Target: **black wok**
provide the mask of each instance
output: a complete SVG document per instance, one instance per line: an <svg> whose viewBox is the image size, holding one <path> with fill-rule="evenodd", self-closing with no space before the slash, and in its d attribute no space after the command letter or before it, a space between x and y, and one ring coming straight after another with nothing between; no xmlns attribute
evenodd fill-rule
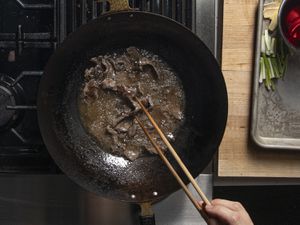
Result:
<svg viewBox="0 0 300 225"><path fill-rule="evenodd" d="M225 127L227 115L227 96L226 89L222 74L216 60L206 46L192 32L176 22L167 18L149 13L134 11L123 11L121 12L112 12L102 16L81 27L67 38L49 60L40 84L38 102L38 115L41 132L45 143L51 155L62 171L83 188L108 198L137 203L152 202L156 201L179 189L176 181L157 155L142 157L132 162L103 151L100 143L87 133L81 122L77 102L83 79L84 70L90 66L89 58L133 46L147 50L162 57L177 73L182 82L186 97L185 120L177 135L176 141L172 143L192 174L196 176L209 164L221 141ZM182 174L177 164L173 163L177 171Z"/></svg>

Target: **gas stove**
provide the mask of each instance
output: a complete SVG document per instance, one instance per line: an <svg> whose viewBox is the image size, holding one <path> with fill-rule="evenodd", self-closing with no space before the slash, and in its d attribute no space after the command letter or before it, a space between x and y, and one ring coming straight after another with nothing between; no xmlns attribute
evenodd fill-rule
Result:
<svg viewBox="0 0 300 225"><path fill-rule="evenodd" d="M53 52L66 37L70 33L82 25L104 13L107 9L107 3L90 0L11 0L7 1L1 0L0 5L0 172L26 173L30 172L39 173L55 173L59 171L48 154L41 137L37 120L36 104L38 85L48 59ZM131 7L164 15L176 20L196 32L215 54L218 49L216 45L218 26L216 19L218 18L218 1L204 1L187 0L183 1L167 0L137 0L130 1Z"/></svg>
<svg viewBox="0 0 300 225"><path fill-rule="evenodd" d="M37 92L40 79L43 75L43 69L51 55L64 39L81 25L86 23L107 11L108 5L105 1L99 2L92 0L0 0L0 173L7 175L0 177L0 208L7 208L0 215L0 224L85 224L81 222L74 223L81 216L86 218L94 213L85 211L78 214L78 210L82 210L81 201L87 201L93 205L104 204L104 200L82 190L62 175L48 153L40 134L37 118ZM130 0L131 7L164 15L180 22L198 35L218 59L220 59L221 36L222 0ZM197 213L180 190L154 207L157 213L158 224L200 224ZM211 196L212 179L210 175L199 175L204 176L202 186L207 187L207 195ZM72 212L73 216L62 217L60 209L65 209L67 213ZM51 214L48 219L42 215L51 210ZM176 211L163 210L171 207ZM111 207L117 207L113 203ZM173 218L174 212L177 216ZM173 206L178 204L178 208ZM86 224L95 224L91 222Z"/></svg>

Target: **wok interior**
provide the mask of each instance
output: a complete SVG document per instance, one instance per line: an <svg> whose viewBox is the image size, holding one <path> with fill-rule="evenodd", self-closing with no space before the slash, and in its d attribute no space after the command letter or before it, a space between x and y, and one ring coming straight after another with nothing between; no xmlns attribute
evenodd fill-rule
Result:
<svg viewBox="0 0 300 225"><path fill-rule="evenodd" d="M57 138L62 146L61 150L49 148L51 154L63 171L77 183L89 190L110 198L133 202L141 202L157 200L179 188L175 180L157 155L138 158L133 163L121 157L117 157L103 151L100 145L86 132L81 122L77 102L83 80L84 70L90 67L90 58L103 54L115 52L133 46L153 52L163 58L176 72L182 82L186 98L185 113L185 120L178 133L173 145L191 172L195 176L201 172L209 162L217 149L223 133L227 114L226 92L221 74L212 56L207 49L197 38L184 28L177 24L166 19L141 13L135 15L136 19L134 22L128 17L128 13L120 13L112 16L109 22L103 18L101 23L97 20L80 29L68 38L61 48L51 59L48 66L48 73L46 67L46 76L55 76L55 82L62 80L63 85L53 99L53 107L51 111L54 124L53 128ZM182 175L181 171L171 157L167 154L177 171ZM60 62L65 58L65 63Z"/></svg>

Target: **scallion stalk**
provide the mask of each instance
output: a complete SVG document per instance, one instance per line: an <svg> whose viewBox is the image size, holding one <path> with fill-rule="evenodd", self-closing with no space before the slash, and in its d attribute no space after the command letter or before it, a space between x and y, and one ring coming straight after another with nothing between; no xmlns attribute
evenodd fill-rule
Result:
<svg viewBox="0 0 300 225"><path fill-rule="evenodd" d="M261 46L260 68L259 83L264 83L267 90L275 90L275 83L276 79L282 79L287 67L287 61L289 52L283 41L281 37L277 36L272 37L267 29L266 29L262 35Z"/></svg>

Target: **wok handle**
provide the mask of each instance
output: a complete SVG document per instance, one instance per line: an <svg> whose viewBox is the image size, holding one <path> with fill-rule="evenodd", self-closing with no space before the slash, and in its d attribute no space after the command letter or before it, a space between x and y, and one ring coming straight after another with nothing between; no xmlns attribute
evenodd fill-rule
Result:
<svg viewBox="0 0 300 225"><path fill-rule="evenodd" d="M154 215L151 215L147 216L140 216L140 225L155 225L155 217Z"/></svg>
<svg viewBox="0 0 300 225"><path fill-rule="evenodd" d="M145 203L141 203L140 205L141 209L141 213L139 219L140 217L140 225L155 225L155 218L154 214L152 210L151 203L147 202Z"/></svg>
<svg viewBox="0 0 300 225"><path fill-rule="evenodd" d="M115 12L119 11L132 10L132 9L129 5L129 1L127 0L107 0L108 4L109 2L110 8L109 12ZM99 2L103 2L105 0L96 0Z"/></svg>

